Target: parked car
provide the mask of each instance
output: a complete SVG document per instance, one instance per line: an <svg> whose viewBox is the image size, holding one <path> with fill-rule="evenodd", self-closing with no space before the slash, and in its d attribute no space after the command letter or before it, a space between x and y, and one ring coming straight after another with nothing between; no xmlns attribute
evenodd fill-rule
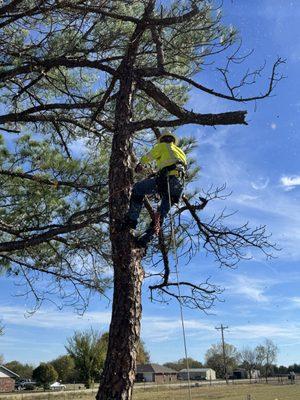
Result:
<svg viewBox="0 0 300 400"><path fill-rule="evenodd" d="M66 389L66 386L64 385L59 382L54 382L54 383L50 385L50 389L53 390L62 390Z"/></svg>
<svg viewBox="0 0 300 400"><path fill-rule="evenodd" d="M37 384L36 382L32 381L29 379L20 379L15 382L15 389L19 391L22 390L33 390L36 388Z"/></svg>

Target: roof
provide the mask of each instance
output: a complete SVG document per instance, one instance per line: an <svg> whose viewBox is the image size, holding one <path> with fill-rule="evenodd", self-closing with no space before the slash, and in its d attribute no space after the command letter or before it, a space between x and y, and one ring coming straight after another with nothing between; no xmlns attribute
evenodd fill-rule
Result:
<svg viewBox="0 0 300 400"><path fill-rule="evenodd" d="M141 364L137 365L137 373L144 373L148 372L160 374L160 373L167 374L165 373L173 374L177 374L177 371L176 371L172 369L158 364L152 363L148 364Z"/></svg>
<svg viewBox="0 0 300 400"><path fill-rule="evenodd" d="M212 370L210 371L214 371L210 368L191 368L190 367L189 372L206 372ZM189 371L186 369L182 369L178 372L181 373L185 373Z"/></svg>
<svg viewBox="0 0 300 400"><path fill-rule="evenodd" d="M19 378L19 375L10 370L4 366L2 365L0 365L0 372L1 372L8 376L8 377L15 378Z"/></svg>

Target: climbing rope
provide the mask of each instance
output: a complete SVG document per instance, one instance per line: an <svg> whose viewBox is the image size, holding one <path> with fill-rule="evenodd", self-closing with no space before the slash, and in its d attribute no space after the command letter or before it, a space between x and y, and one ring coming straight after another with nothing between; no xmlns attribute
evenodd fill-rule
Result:
<svg viewBox="0 0 300 400"><path fill-rule="evenodd" d="M186 364L188 383L189 400L192 400L191 387L190 376L190 372L188 358L187 344L184 318L182 300L181 291L179 281L179 276L178 267L179 261L177 251L176 241L175 234L175 230L174 217L171 211L171 205L172 207L170 189L169 174L167 177L167 181L168 197L170 209L171 234L172 244L173 255L175 263L176 278L177 280L178 296L180 308L181 323L182 329L184 347Z"/></svg>

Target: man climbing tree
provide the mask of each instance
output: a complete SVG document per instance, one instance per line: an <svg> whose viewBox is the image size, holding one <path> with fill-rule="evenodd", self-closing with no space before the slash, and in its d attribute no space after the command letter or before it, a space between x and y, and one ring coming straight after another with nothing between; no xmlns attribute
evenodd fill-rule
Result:
<svg viewBox="0 0 300 400"><path fill-rule="evenodd" d="M248 71L239 82L232 82L229 75L231 65L242 60L235 49L228 53L237 36L233 29L224 27L214 1L171 1L166 4L153 0L64 0L34 1L10 0L0 6L1 45L0 88L2 102L0 122L3 133L0 145L0 173L1 187L0 210L0 257L2 269L21 280L25 285L24 293L32 292L39 307L46 297L56 301L59 296L65 304L75 306L82 311L86 308L91 293L103 294L113 284L112 314L107 355L97 400L120 400L131 399L136 366L142 309L141 296L145 273L142 263L146 256L146 244L140 246L131 234L129 225L120 232L120 222L125 220L129 210L136 160L145 144L154 144L163 129L173 129L188 124L214 126L246 123L246 110L204 114L201 102L195 111L185 107L191 89L232 102L243 103L263 99L271 93L280 77L277 70L281 60L276 61L269 76L268 86L261 95L241 96L242 86L250 83L263 71ZM273 247L263 226L252 228L246 224L239 227L228 224L224 212L207 219L198 216L204 208L209 210L210 202L225 197L220 189L190 194L187 188L185 197L176 210L176 234L180 240L178 250L192 257L200 247L213 256L219 265L231 267L247 256L247 248L259 248L268 256ZM173 266L169 261L168 223L165 223L165 237L151 243L150 254L155 252L156 260L149 272L156 268L158 281L150 287L152 301L176 298L184 305L200 309L210 308L221 290L199 275L191 282L175 282L172 278ZM223 50L226 57L225 67L218 69L225 83L224 91L207 87L199 81L207 58L217 54L220 59ZM194 147L195 140L186 138L182 148L186 154ZM188 164L186 183L196 177L193 168ZM147 202L147 211L153 214L153 203ZM106 271L113 267L113 283ZM182 291L179 299L176 289L179 285ZM180 216L190 214L187 222Z"/></svg>
<svg viewBox="0 0 300 400"><path fill-rule="evenodd" d="M154 217L150 226L142 237L137 242L142 246L146 246L152 238L154 233L158 234L161 226L172 205L178 203L183 189L185 172L187 163L186 156L182 150L177 146L178 142L176 136L169 132L165 132L158 138L158 142L151 151L142 157L140 163L135 167L136 172L143 171L143 165L152 161L156 161L158 172L157 176L140 181L134 185L130 201L130 208L128 214L122 227L124 229L128 227L135 229L137 225L137 221L141 211L145 195L152 195L158 193L161 197L161 203L158 212L154 213Z"/></svg>

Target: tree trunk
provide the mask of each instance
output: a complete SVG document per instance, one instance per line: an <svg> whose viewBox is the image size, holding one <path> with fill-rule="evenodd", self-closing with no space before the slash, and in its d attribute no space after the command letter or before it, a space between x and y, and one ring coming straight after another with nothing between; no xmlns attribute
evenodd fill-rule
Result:
<svg viewBox="0 0 300 400"><path fill-rule="evenodd" d="M133 384L135 377L137 348L140 336L141 306L141 289L143 278L143 272L140 263L140 257L137 251L131 248L128 249L128 241L123 237L115 247L115 251L119 251L118 255L119 259L119 264L117 268L115 266L115 278L113 304L112 316L109 335L109 342L107 356L97 398L99 400L131 400Z"/></svg>
<svg viewBox="0 0 300 400"><path fill-rule="evenodd" d="M137 351L140 336L141 306L141 288L144 276L141 262L144 251L135 247L133 239L130 234L128 229L122 232L118 232L119 225L124 219L128 209L133 181L132 164L132 131L128 128L131 116L131 100L133 87L132 72L132 62L127 62L121 71L120 87L116 102L116 121L111 153L109 178L110 186L110 222L112 250L112 258L114 266L114 290L112 316L109 335L108 351L103 373L100 382L100 387L97 396L97 400L130 400L135 376Z"/></svg>
<svg viewBox="0 0 300 400"><path fill-rule="evenodd" d="M120 124L126 117L128 110L122 108L119 113L116 132L114 135L110 165L110 209L112 256L114 267L114 291L112 313L109 335L108 351L103 373L100 382L100 387L97 396L97 400L127 400L131 398L136 366L136 357L140 335L141 308L141 288L144 276L141 262L143 254L142 250L135 248L133 239L128 231L118 232L118 228L128 209L131 188L133 182L131 160L130 134L127 130L126 124ZM123 99L119 99L123 104Z"/></svg>
<svg viewBox="0 0 300 400"><path fill-rule="evenodd" d="M120 86L116 101L115 118L115 126L111 152L109 178L110 202L110 235L112 247L112 257L114 268L114 290L112 314L109 335L108 350L103 372L101 377L97 400L131 400L136 368L136 359L140 335L140 326L142 310L141 299L141 290L144 274L141 262L145 251L136 247L128 229L122 232L118 232L119 225L124 219L128 210L132 185L133 185L132 140L133 133L129 125L132 115L132 100L134 83L133 76L133 70L140 39L143 34L145 27L141 19L141 24L137 24L128 44L125 56L118 70L118 75ZM155 0L149 0L149 4L145 7L144 18L152 13L155 5Z"/></svg>

